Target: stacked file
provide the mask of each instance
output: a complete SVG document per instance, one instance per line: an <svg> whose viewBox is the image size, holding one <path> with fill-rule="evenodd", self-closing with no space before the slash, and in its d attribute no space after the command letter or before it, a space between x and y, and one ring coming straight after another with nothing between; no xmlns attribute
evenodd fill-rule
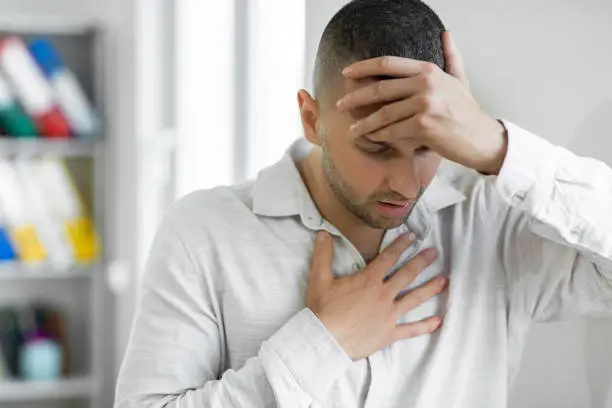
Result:
<svg viewBox="0 0 612 408"><path fill-rule="evenodd" d="M49 158L39 159L0 159L0 262L10 262L19 261L27 266L46 265L59 269L65 269L78 264L89 264L97 258L100 250L99 243L92 219L87 213L73 180L63 160Z"/></svg>
<svg viewBox="0 0 612 408"><path fill-rule="evenodd" d="M84 91L73 72L66 66L59 52L49 39L39 38L26 43L17 36L0 39L0 127L5 135L16 137L34 137L38 136L48 138L91 137L98 132L99 122Z"/></svg>

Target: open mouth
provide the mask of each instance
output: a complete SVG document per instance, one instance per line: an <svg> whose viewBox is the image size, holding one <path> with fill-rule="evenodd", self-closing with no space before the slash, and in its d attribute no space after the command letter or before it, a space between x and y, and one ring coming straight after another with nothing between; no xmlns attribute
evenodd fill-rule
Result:
<svg viewBox="0 0 612 408"><path fill-rule="evenodd" d="M410 202L395 202L379 201L377 204L377 208L381 215L392 218L399 218L405 216L411 207Z"/></svg>
<svg viewBox="0 0 612 408"><path fill-rule="evenodd" d="M410 202L399 202L383 201L379 201L379 203L386 205L390 205L390 206L406 208L407 207L410 205Z"/></svg>

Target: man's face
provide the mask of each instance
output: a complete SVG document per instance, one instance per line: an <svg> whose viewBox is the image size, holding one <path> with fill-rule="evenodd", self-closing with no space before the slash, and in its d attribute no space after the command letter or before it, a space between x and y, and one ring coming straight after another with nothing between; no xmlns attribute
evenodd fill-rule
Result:
<svg viewBox="0 0 612 408"><path fill-rule="evenodd" d="M388 229L397 227L405 221L420 192L428 186L437 172L441 159L439 155L410 140L410 136L383 144L371 142L367 136L355 137L349 135L349 126L357 120L362 119L379 109L380 105L360 109L350 112L342 112L335 108L335 100L319 105L319 134L323 156L323 170L327 181L334 193L347 209L371 227L379 229ZM373 80L359 82L345 81L344 94L373 82Z"/></svg>

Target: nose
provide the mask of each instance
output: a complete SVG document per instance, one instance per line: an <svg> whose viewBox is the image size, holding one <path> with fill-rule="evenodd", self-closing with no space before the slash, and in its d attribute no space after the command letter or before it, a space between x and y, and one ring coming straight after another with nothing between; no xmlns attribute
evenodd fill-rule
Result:
<svg viewBox="0 0 612 408"><path fill-rule="evenodd" d="M388 179L389 188L393 191L406 198L413 199L417 197L422 184L417 166L410 160L402 159L404 160L398 160L395 164L390 167L390 173Z"/></svg>

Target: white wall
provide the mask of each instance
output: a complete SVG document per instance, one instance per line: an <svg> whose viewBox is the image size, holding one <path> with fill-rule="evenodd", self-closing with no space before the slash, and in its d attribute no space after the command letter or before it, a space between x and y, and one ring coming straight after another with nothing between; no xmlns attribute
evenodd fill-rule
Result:
<svg viewBox="0 0 612 408"><path fill-rule="evenodd" d="M452 30L465 56L469 75L476 98L492 114L506 118L578 153L594 156L612 165L612 49L609 44L612 37L612 3L601 0L563 1L498 0L494 2L483 0L429 0L429 4L440 14L448 29ZM612 408L612 321L582 321L534 327L528 341L521 371L511 398L511 407ZM319 37L331 16L344 4L345 0L307 0L307 76L311 73Z"/></svg>

